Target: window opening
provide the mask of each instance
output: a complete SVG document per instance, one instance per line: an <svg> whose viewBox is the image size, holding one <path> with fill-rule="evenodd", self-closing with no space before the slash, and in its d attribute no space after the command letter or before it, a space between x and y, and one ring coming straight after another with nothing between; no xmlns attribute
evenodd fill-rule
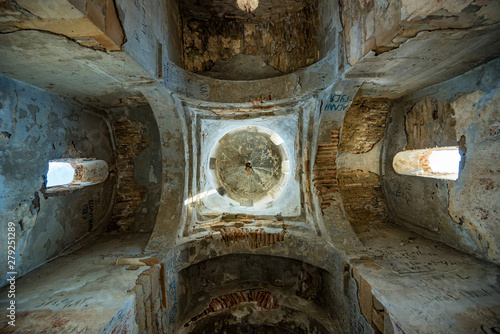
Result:
<svg viewBox="0 0 500 334"><path fill-rule="evenodd" d="M64 162L50 161L49 164L49 169L47 175L47 182L46 187L50 187L68 184L72 182L74 177L75 171L73 167L68 163Z"/></svg>
<svg viewBox="0 0 500 334"><path fill-rule="evenodd" d="M410 175L442 179L455 180L458 178L461 155L458 147L443 147L441 148L427 149L419 150L403 151L396 154L393 161L393 169L399 174L406 175Z"/></svg>
<svg viewBox="0 0 500 334"><path fill-rule="evenodd" d="M49 167L46 177L47 181L45 187L47 193L53 193L63 191L73 190L103 182L107 179L109 172L108 164L102 160L77 158L79 159L62 159L52 160L48 162Z"/></svg>

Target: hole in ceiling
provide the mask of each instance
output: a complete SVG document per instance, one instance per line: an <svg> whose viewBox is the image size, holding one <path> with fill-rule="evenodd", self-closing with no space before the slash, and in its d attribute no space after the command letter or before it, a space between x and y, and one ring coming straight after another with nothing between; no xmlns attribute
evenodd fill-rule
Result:
<svg viewBox="0 0 500 334"><path fill-rule="evenodd" d="M284 141L278 134L270 130L254 126L229 132L218 141L214 156L216 163L215 174L218 184L224 188L228 197L238 202L243 206L253 206L253 204L266 198L270 201L280 195L284 187L286 173L290 172L287 154L282 145Z"/></svg>
<svg viewBox="0 0 500 334"><path fill-rule="evenodd" d="M259 1L257 0L237 0L237 4L240 9L248 13L249 13L253 11L258 7Z"/></svg>

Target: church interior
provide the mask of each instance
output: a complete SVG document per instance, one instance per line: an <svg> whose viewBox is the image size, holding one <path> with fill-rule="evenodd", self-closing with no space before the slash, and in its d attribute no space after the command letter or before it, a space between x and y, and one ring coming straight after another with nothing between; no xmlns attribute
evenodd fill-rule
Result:
<svg viewBox="0 0 500 334"><path fill-rule="evenodd" d="M216 333L239 334L344 333L361 334L500 333L500 0L0 0L0 195L1 333Z"/></svg>

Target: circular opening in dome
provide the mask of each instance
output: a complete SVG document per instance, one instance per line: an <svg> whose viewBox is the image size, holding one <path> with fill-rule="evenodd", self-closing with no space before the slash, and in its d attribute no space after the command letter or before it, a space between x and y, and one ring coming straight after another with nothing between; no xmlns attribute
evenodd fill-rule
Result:
<svg viewBox="0 0 500 334"><path fill-rule="evenodd" d="M250 126L228 132L218 141L212 156L215 160L216 164L213 170L216 181L220 187L223 187L227 196L234 201L239 202L241 206L253 206L257 204L267 203L275 199L282 193L289 171L289 162L287 153L280 136L272 130L255 126Z"/></svg>
<svg viewBox="0 0 500 334"><path fill-rule="evenodd" d="M239 8L240 9L248 13L252 12L253 11L258 7L259 1L260 0L237 0L237 4Z"/></svg>

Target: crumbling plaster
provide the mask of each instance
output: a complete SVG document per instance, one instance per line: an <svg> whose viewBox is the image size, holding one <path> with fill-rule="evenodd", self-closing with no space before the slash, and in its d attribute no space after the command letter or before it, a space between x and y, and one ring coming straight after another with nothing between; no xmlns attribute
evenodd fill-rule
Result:
<svg viewBox="0 0 500 334"><path fill-rule="evenodd" d="M499 62L495 60L463 75L443 83L414 93L397 101L391 112L391 120L387 132L393 134L385 139L383 156L384 162L384 186L393 220L432 238L464 251L498 263L499 259L498 246L498 222L495 212L499 211L498 174L498 101L499 81L493 74L498 72ZM408 128L405 131L405 116L415 104L430 97L451 105L454 112L454 139L442 135L441 127L426 126L424 137L442 136L442 146L450 145L450 140L455 140L457 147L463 135L466 150L465 157L465 164L456 181L448 181L398 175L392 170L392 159L397 152L406 149ZM438 116L433 122L441 122L448 121Z"/></svg>
<svg viewBox="0 0 500 334"><path fill-rule="evenodd" d="M20 275L25 273L57 256L67 248L86 236L102 233L110 217L111 209L114 193L114 174L110 174L105 182L100 184L84 187L69 194L47 197L44 191L49 160L64 158L94 158L103 160L112 166L114 162L112 136L105 115L94 110L71 101L67 101L45 91L14 80L0 77L0 104L1 108L0 129L1 181L0 186L3 190L0 211L3 221L15 221L17 251L16 256L17 270ZM7 235L7 224L1 224L2 231ZM6 256L2 261L2 265L6 267ZM5 284L4 276L1 284Z"/></svg>
<svg viewBox="0 0 500 334"><path fill-rule="evenodd" d="M51 332L58 331L67 333L72 332L107 333L114 332L137 332L138 328L135 317L135 294L127 292L135 287L138 276L149 267L143 265L134 270L126 270L130 266L116 264L117 258L144 257L143 251L148 239L147 233L102 236L86 247L61 257L35 270L32 274L17 280L17 320L15 328L2 321L0 328L1 333ZM7 299L2 294L2 308Z"/></svg>
<svg viewBox="0 0 500 334"><path fill-rule="evenodd" d="M465 333L496 327L499 312L498 265L481 261L387 222L372 222L354 231L346 209L346 197L337 192L332 195L332 204L324 210L312 179L319 144L333 145L332 130L343 128L345 113L361 85L360 96L394 98L424 88L396 102L382 146L382 158L386 160L381 175L393 220L410 229L481 257L496 257L496 250L491 246L496 238L494 215L488 215L485 223L471 210L468 194L478 195L481 186L496 196L495 160L488 160L488 180L481 182L465 165L466 174L473 182L454 186L439 180L434 202L427 198L420 203L415 200L436 185L422 180L411 181L416 187L404 190L411 196L400 200L391 187L409 183L407 177L393 175L388 163L393 152L404 147L404 113L399 111L410 108L410 102L430 95L450 103L463 114L477 107L484 119L471 123L487 131L486 138L480 137L473 126L469 128L471 117L463 117L456 128L467 137L465 144L470 156L482 158L495 151L498 135L495 120L498 65L490 64L442 85L425 88L427 86L453 77L498 56L498 27L487 20L494 20L494 12L486 14L484 8L476 14L487 19L481 30L423 32L414 37L392 40L391 50L377 56L356 49L350 36L348 50L362 57L356 64L344 62L344 37L339 19L333 25L324 24L329 11L321 12L320 31L328 31L327 47L321 49L321 59L318 63L284 76L253 81L225 81L201 76L180 69L178 16L173 3L116 1L128 40L123 51L111 54L90 50L60 36L47 35L46 33L21 31L2 35L7 45L1 50L15 71L1 65L2 71L57 93L67 95L100 107L145 103L142 93L150 104L159 130L161 173L154 185L162 188L156 222L145 222L144 228L154 227L147 248L147 256L158 256L166 270L167 309L161 309L168 333L182 326L196 313L184 315L187 284L179 276L183 272L194 271L209 263L208 271L217 267L216 262L253 256L259 259L255 263L266 267L266 258L292 267L298 262L313 271L320 271L325 296L322 307L347 333L371 333L384 325L384 333L405 332L441 333L448 330ZM217 228L198 229L203 233L191 233L189 209L182 204L192 194L189 193L196 158L192 150L195 119L186 106L195 106L203 110L201 113L219 116L222 122L229 117L271 117L299 104L307 111L300 116L304 127L298 144L303 153L301 185L305 207L304 221L281 222L280 220L250 223L245 230L262 231L256 247L233 233L241 232L243 221L253 220L252 217L227 216ZM114 251L125 244L133 251L125 256L144 257L131 239L118 237L111 247L93 246L94 251L87 253L87 249L62 257L37 270L51 271L45 279L70 284L74 263L66 263L65 272L50 270L71 258L74 261L87 255L93 258L104 257L102 266L82 266L82 269L102 277L85 288L106 300L118 301L127 314L140 311L140 298L137 290L126 293L142 270L113 267L111 260L122 255ZM233 326L239 315L254 313L256 321L277 317L305 317L289 310L252 312L238 307L203 319L191 328L210 331L216 325L209 319L228 320L227 326ZM377 182L370 185L372 189L380 186L376 171L378 146L357 156L338 155L338 163ZM201 313L214 298L240 291L246 283L245 276L222 279L232 283L220 291L208 289L202 297L204 302L195 306ZM124 315L115 308L105 311L94 325L104 329L118 328L105 326ZM62 55L69 49L71 57L63 68L58 67L52 50L44 50L47 43L60 46L59 51ZM34 48L43 56L40 72L36 60L20 65L16 60ZM85 319L49 311L50 319L69 319L79 327ZM138 167L136 181L145 185L145 173L150 177L147 160ZM275 296L295 302L300 298L271 285ZM444 221L449 228L438 236L425 228L436 229L436 221ZM387 25L379 33L388 33L399 27L393 20L380 20ZM195 278L213 285L219 277L210 273ZM376 1L366 7L387 8L388 1ZM396 218L411 204L408 221ZM290 288L295 277L299 286L301 276L295 272L287 278ZM448 196L458 196L457 207L448 207ZM35 271L23 278L28 286L40 271ZM120 286L109 286L121 274L127 276ZM451 220L450 214L463 218L463 228ZM69 295L64 291L53 300L57 305ZM319 2L334 12L337 10L335 2ZM495 211L496 197L492 201L486 200L487 210ZM135 321L129 316L124 324L135 331ZM469 227L484 233L479 237L467 233ZM283 274L272 270L269 281ZM67 68L75 71L75 78L67 75ZM255 282L255 286L266 286L264 280ZM81 67L80 53L87 57ZM127 76L121 76L121 70L127 68ZM147 106L136 111L150 112ZM39 300L50 300L46 293ZM26 212L29 202L19 212ZM358 34L362 26L353 27ZM31 305L18 310L29 311ZM46 285L49 295L53 287ZM86 61L95 55L96 61ZM154 163L153 172L160 168ZM311 319L301 318L305 324ZM458 15L467 18L467 12Z"/></svg>

